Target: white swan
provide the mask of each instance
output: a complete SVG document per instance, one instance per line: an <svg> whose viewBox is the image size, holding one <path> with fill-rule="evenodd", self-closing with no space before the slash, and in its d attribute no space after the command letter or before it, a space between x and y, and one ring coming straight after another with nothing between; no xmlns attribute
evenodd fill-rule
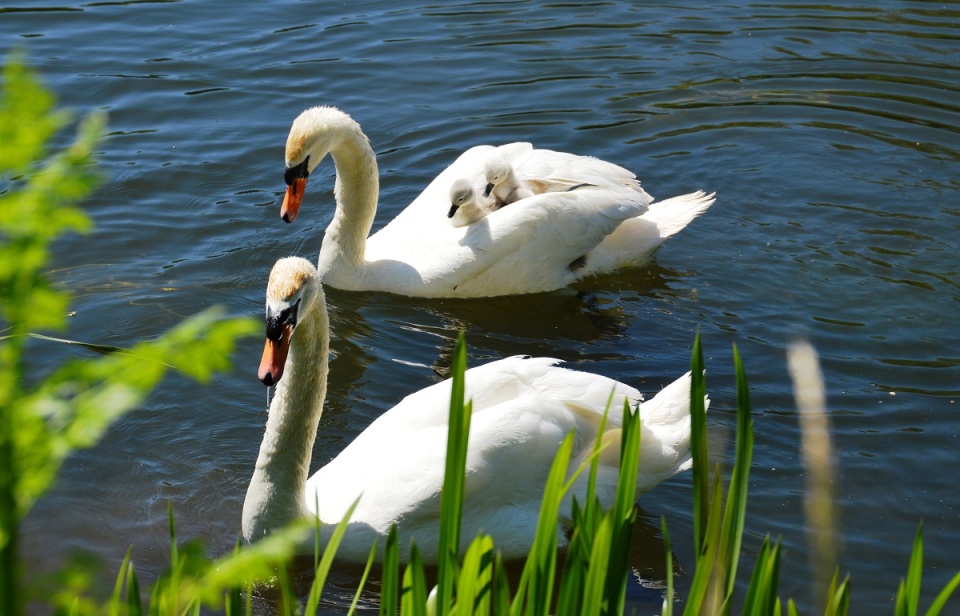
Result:
<svg viewBox="0 0 960 616"><path fill-rule="evenodd" d="M414 537L424 559L436 558L448 415L451 388L449 379L410 395L377 419L331 461L308 479L308 469L325 397L329 332L325 299L316 269L306 259L291 257L276 262L268 282L266 307L267 338L258 377L266 384L277 384L258 458L243 507L242 529L245 540L252 542L303 515L319 515L323 542L357 497L361 497L337 556L350 561L365 561L375 537L381 549L390 526L396 522L401 547ZM462 524L462 548L482 529L508 559L524 556L533 539L545 479L561 440L572 429L577 435L571 468L590 454L608 397L615 392L603 440L611 444L600 457L597 495L608 506L614 501L623 399L640 400L638 390L602 376L557 367L558 360L515 356L470 369L466 374L466 396L474 401L467 460L466 499ZM638 495L691 465L689 450L690 425L689 406L690 377L687 373L641 406L640 468L636 489ZM582 503L585 477L572 489ZM569 502L561 511L569 516Z"/></svg>
<svg viewBox="0 0 960 616"><path fill-rule="evenodd" d="M500 208L495 199L485 198L481 201L472 183L467 178L460 178L451 185L450 194L450 205L447 215L454 227L462 227L473 223Z"/></svg>
<svg viewBox="0 0 960 616"><path fill-rule="evenodd" d="M713 196L699 192L674 198L667 221L660 218L638 225L652 198L640 188L610 182L586 181L596 186L565 192L551 192L530 197L522 208L503 208L470 225L456 229L436 214L448 198L452 181L464 177L482 184L484 162L494 148L488 145L471 148L440 174L404 211L370 238L379 194L378 169L374 152L359 125L339 109L316 106L303 112L292 124L285 151L287 189L280 215L290 223L299 211L308 176L329 153L336 164L336 211L324 237L317 265L325 284L346 290L379 290L410 296L439 297L481 297L557 290L588 276L642 263L668 236L689 223L713 203ZM529 165L541 177L550 177L554 151L533 149L529 143L515 143L495 148L516 168ZM655 231L662 224L673 230L668 233ZM634 229L643 231L635 238Z"/></svg>

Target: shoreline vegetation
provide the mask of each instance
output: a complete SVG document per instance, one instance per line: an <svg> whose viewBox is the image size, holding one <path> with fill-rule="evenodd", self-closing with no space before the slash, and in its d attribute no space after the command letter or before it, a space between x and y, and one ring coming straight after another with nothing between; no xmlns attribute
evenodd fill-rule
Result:
<svg viewBox="0 0 960 616"><path fill-rule="evenodd" d="M122 561L112 593L65 584L61 589L37 586L24 571L19 559L18 526L54 480L62 463L73 451L94 446L112 422L144 401L170 368L189 367L185 374L203 384L227 368L237 338L260 332L261 326L252 318L231 318L216 309L201 313L159 337L124 350L87 345L107 354L69 361L41 379L26 379L28 345L66 328L70 296L47 278L51 244L64 233L91 231L91 221L77 205L98 183L93 153L105 128L105 118L97 114L80 121L76 141L61 153L47 154L47 143L71 122L18 54L5 62L0 110L0 177L5 189L0 195L0 286L3 290L0 323L0 564L0 616L15 616L36 608L59 614L198 614L203 613L250 614L253 597L269 592L280 614L315 613L334 560L338 535L313 555L313 581L306 595L296 593L288 568L303 537L316 529L309 520L213 560L194 543L180 542L170 510L170 567L150 589L141 588L130 554ZM462 398L467 345L461 334L455 353L439 565L428 571L414 545L403 567L395 534L388 539L379 581L381 614L624 614L628 574L627 550L636 515L632 490L639 452L639 409L625 407L618 496L614 505L605 511L589 491L584 503L573 503L574 526L567 550L557 553L556 516L569 481L565 476L572 436L561 444L544 493L537 539L516 580L511 580L490 538L480 534L462 556L457 554L470 404ZM768 537L763 543L746 586L740 567L753 441L749 388L741 359L734 348L737 394L735 454L726 482L718 465L710 468L704 400L706 386L700 336L696 334L691 362L692 470L695 565L687 597L675 596L669 528L661 520L668 566L662 614L799 614L798 605L777 595L781 545ZM810 532L833 538L832 469L828 421L817 359L811 347L796 345L789 357L802 419L805 466L811 478L807 503ZM832 551L816 551L813 564L816 611L846 615L854 603L849 576L841 580ZM895 615L919 613L923 555L922 524L893 605ZM960 572L938 593L926 614L939 614L960 582ZM355 608L373 569L372 551L351 609ZM80 570L64 572L62 579L84 579ZM597 466L586 463L579 471L592 478Z"/></svg>

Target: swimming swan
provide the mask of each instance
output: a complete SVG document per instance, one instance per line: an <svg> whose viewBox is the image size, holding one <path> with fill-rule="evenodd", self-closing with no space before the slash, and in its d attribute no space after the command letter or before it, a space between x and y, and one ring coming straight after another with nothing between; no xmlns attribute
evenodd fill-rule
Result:
<svg viewBox="0 0 960 616"><path fill-rule="evenodd" d="M311 456L326 391L329 331L326 305L318 273L311 263L297 256L278 260L270 275L266 297L266 342L258 377L267 385L276 384L259 455L243 506L242 534L250 543L304 515L319 515L323 543L354 501L360 498L336 557L364 563L375 537L381 551L391 524L397 523L399 544L405 547L414 536L424 559L436 559L451 382L447 380L411 394L370 424L352 443L308 479ZM608 397L615 392L603 440L612 444L600 456L597 495L608 507L615 499L621 417L624 399L637 402L642 396L636 389L601 376L559 367L556 359L513 356L466 371L466 398L474 401L468 448L461 549L481 530L491 535L505 558L524 557L533 540L545 480L560 442L571 429L577 436L570 468L575 468L591 451ZM688 373L642 404L640 459L636 491L638 495L690 466L689 377ZM584 474L571 491L583 503L587 479ZM561 508L563 528L569 526L570 502Z"/></svg>
<svg viewBox="0 0 960 616"><path fill-rule="evenodd" d="M368 238L375 216L379 192L378 169L375 154L359 125L342 111L331 107L314 107L303 112L293 122L285 147L285 180L287 187L281 210L283 220L293 222L300 208L308 176L329 153L338 171L335 187L336 211L324 237L317 265L325 284L345 290L380 290L408 296L437 297L477 297L551 291L593 275L641 263L669 236L689 223L713 203L713 196L699 192L675 198L666 218L655 218L647 224L637 224L653 199L639 187L621 186L615 182L566 192L553 192L530 197L521 208L502 208L474 224L456 228L437 214L447 201L453 180L464 177L482 185L484 161L495 148L516 168L529 165L540 170L537 175L548 177L552 161L549 150L537 150L527 143L472 147L433 180L424 191L386 226ZM663 223L671 232L656 232Z"/></svg>

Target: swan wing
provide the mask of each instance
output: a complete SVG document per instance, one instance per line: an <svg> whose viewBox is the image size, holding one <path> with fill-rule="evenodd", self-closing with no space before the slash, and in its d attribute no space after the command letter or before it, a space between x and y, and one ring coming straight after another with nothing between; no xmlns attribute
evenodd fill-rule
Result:
<svg viewBox="0 0 960 616"><path fill-rule="evenodd" d="M432 215L420 225L410 224L411 216L399 224L392 223L370 238L367 245L367 275L387 286L383 290L427 296L452 296L473 297L546 291L562 288L578 279L575 262L599 244L625 220L642 214L647 208L647 196L628 189L586 188L575 191L537 195L500 209L469 225L458 228L451 226L438 207L432 208Z"/></svg>
<svg viewBox="0 0 960 616"><path fill-rule="evenodd" d="M639 192L644 192L634 173L618 165L595 157L578 155L546 149L533 149L519 154L515 157L514 169L519 179L532 186L535 192L558 191L568 190L584 184L603 187L626 187Z"/></svg>
<svg viewBox="0 0 960 616"><path fill-rule="evenodd" d="M571 429L577 434L578 446L592 446L601 417L612 394L621 398L614 408L622 408L622 399L638 400L641 395L634 389L605 377L555 366L557 359L516 356L471 369L466 374L466 397L473 402L467 465L468 471L466 490L471 502L482 508L510 511L519 507L533 507L534 522L544 481L560 441ZM377 419L346 448L308 480L306 500L310 509L317 500L322 521L336 523L354 500L362 495L353 520L383 532L402 517L406 529L438 519L445 458L451 381L447 380L411 394ZM619 412L611 414L609 426L619 426ZM477 521L487 516L474 512Z"/></svg>

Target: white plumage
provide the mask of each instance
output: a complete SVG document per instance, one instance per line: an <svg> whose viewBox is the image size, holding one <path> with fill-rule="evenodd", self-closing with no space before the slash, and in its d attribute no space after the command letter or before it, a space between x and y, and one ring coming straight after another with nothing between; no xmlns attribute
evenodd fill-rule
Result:
<svg viewBox="0 0 960 616"><path fill-rule="evenodd" d="M323 238L318 265L325 284L348 290L379 290L410 296L439 297L481 297L556 290L589 276L643 263L657 247L713 204L713 196L698 192L669 199L670 207L661 209L658 218L646 214L657 206L628 170L598 159L537 149L526 143L472 147L436 177L411 204L374 235L367 237L373 225L379 193L377 159L359 125L343 112L328 106L306 109L292 124L285 151L287 191L280 215L291 222L299 211L308 175L329 153L337 167L336 212ZM582 187L572 190L542 192L524 199L521 207L503 207L471 224L454 228L443 215L449 206L450 189L454 181L464 177L479 186L484 184L484 164L495 150L527 184L546 178Z"/></svg>
<svg viewBox="0 0 960 616"><path fill-rule="evenodd" d="M271 274L267 296L267 339L259 377L267 384L277 383L258 460L244 503L242 534L252 542L309 511L320 516L324 541L355 498L360 500L337 556L352 561L365 561L374 538L384 538L392 523L397 523L401 546L414 539L426 560L436 559L451 383L447 380L411 394L372 423L336 457L307 480L310 458L325 397L329 332L325 302L317 270L305 259L293 257L278 261ZM532 543L544 483L560 442L570 430L576 435L571 471L591 452L607 401L614 396L603 439L612 443L601 457L597 494L603 503L613 504L617 475L619 430L624 399L634 404L642 397L636 389L605 377L559 367L557 359L514 356L466 371L466 396L473 401L473 411L467 461L466 500L462 525L462 548L481 530L491 535L505 558L523 557ZM690 466L689 373L669 385L641 407L641 454L636 495ZM580 481L570 492L582 501L586 486ZM570 519L562 516L558 532L559 540ZM569 506L562 507L562 515L569 516Z"/></svg>

